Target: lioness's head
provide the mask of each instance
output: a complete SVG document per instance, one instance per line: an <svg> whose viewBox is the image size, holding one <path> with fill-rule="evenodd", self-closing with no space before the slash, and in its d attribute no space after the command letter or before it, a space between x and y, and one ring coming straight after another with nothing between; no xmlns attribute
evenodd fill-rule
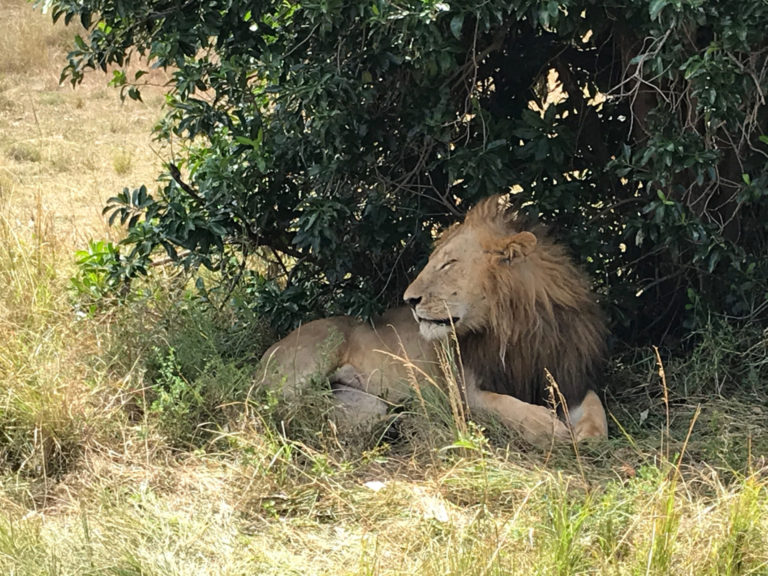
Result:
<svg viewBox="0 0 768 576"><path fill-rule="evenodd" d="M509 210L498 195L482 201L469 211L464 221L446 231L432 253L426 266L404 293L404 300L411 306L423 336L430 340L446 337L454 326L458 335L473 331L480 331L495 323L494 314L494 299L499 299L499 276L508 282L511 273L525 284L525 278L530 276L530 257L537 249L537 238L532 232L519 230L515 213Z"/></svg>

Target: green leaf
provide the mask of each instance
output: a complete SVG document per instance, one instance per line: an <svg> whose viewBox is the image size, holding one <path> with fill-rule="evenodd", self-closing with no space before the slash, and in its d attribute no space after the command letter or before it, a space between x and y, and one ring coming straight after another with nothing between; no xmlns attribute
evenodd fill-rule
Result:
<svg viewBox="0 0 768 576"><path fill-rule="evenodd" d="M708 271L711 275L720 260L722 255L720 250L714 250L711 254L709 259L708 266Z"/></svg>
<svg viewBox="0 0 768 576"><path fill-rule="evenodd" d="M652 20L656 20L660 13L669 2L669 0L652 0L649 9L650 17Z"/></svg>
<svg viewBox="0 0 768 576"><path fill-rule="evenodd" d="M246 137L241 135L236 135L234 138L236 142L243 145L253 147L255 150L258 146L255 140Z"/></svg>
<svg viewBox="0 0 768 576"><path fill-rule="evenodd" d="M113 70L113 74L112 78L109 83L110 86L122 86L127 83L127 79L126 75L124 71L119 69L115 69L117 70Z"/></svg>
<svg viewBox="0 0 768 576"><path fill-rule="evenodd" d="M91 26L92 22L92 13L88 10L83 10L80 15L82 27L88 30Z"/></svg>
<svg viewBox="0 0 768 576"><path fill-rule="evenodd" d="M458 14L454 15L450 22L450 28L451 32L456 39L460 39L465 16L462 12Z"/></svg>

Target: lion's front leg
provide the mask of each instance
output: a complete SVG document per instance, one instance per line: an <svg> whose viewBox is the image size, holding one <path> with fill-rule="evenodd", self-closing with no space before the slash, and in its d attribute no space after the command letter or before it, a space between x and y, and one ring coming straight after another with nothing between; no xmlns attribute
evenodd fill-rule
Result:
<svg viewBox="0 0 768 576"><path fill-rule="evenodd" d="M553 441L566 441L571 438L567 425L561 421L553 411L543 406L527 403L511 396L480 390L473 387L468 387L467 398L470 409L493 415L509 428L516 431L527 441L536 446L545 447L551 445Z"/></svg>
<svg viewBox="0 0 768 576"><path fill-rule="evenodd" d="M589 391L580 405L570 408L567 412L570 426L562 421L552 409L524 402L512 396L479 390L470 380L467 387L467 399L470 409L488 413L499 419L503 424L516 431L527 441L537 446L544 447L551 445L553 441L580 441L592 438L607 438L607 420L603 406L599 398L593 391Z"/></svg>
<svg viewBox="0 0 768 576"><path fill-rule="evenodd" d="M579 441L591 438L607 438L607 420L604 408L600 399L595 392L590 390L580 405L570 409L568 414L573 432L574 438Z"/></svg>

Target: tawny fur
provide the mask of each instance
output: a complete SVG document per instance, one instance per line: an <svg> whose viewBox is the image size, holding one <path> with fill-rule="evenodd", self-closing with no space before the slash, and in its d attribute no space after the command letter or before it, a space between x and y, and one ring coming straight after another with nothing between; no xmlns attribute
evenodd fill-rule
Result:
<svg viewBox="0 0 768 576"><path fill-rule="evenodd" d="M562 247L549 240L545 229L540 227L530 230L538 240L535 249L520 258L525 262L510 262L502 258L491 259L487 275L482 279L491 305L488 330L468 333L458 338L466 364L478 375L480 388L514 396L526 402L537 404L548 403L551 396L546 371L550 371L567 405L578 406L599 375L604 356L606 329L586 278L572 263ZM481 241L487 251L501 250L505 239L521 232L515 213L506 210L495 196L482 202L470 211L463 225L475 228L483 237Z"/></svg>
<svg viewBox="0 0 768 576"><path fill-rule="evenodd" d="M262 362L265 383L275 386L279 381L286 393L293 393L312 377L325 376L342 386L341 402L355 404L355 394L362 395L358 406L346 411L362 418L384 412L385 403L372 407L371 395L397 404L407 396L412 372L396 357L405 357L420 370L433 375L438 374L434 342L456 331L466 376L466 400L471 410L490 413L534 443L605 436L608 430L602 403L593 390L604 353L605 327L584 275L572 263L561 246L551 242L543 228L525 229L515 214L496 196L486 199L470 210L464 222L446 230L425 267L403 295L413 309L393 309L370 325L344 317L315 321L298 329L268 350ZM547 370L556 383L555 404L568 406L556 416L549 401L552 397ZM338 343L328 350L329 339Z"/></svg>

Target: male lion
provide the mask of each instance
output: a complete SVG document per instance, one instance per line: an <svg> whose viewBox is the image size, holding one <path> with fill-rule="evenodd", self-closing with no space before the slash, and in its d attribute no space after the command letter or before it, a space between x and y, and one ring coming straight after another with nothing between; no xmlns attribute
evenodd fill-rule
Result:
<svg viewBox="0 0 768 576"><path fill-rule="evenodd" d="M438 374L436 344L456 330L464 376L464 399L469 409L489 413L533 443L541 446L554 440L606 437L607 423L601 400L591 388L603 358L605 327L584 275L574 266L562 248L551 241L540 227L522 231L517 215L506 206L498 195L485 199L469 211L464 221L447 230L436 246L426 266L403 294L408 307L392 309L370 325L346 316L313 321L297 329L268 350L261 361L267 385L282 384L285 394L295 394L311 377L329 377L338 402L359 419L387 412L387 403L400 403L410 392L409 380L420 370L433 375ZM553 398L559 410L552 408Z"/></svg>

